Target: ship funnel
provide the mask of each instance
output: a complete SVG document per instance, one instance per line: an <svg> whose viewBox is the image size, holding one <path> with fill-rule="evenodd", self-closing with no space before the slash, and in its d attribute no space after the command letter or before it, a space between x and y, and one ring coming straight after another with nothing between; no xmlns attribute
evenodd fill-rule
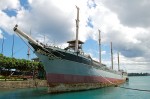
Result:
<svg viewBox="0 0 150 99"><path fill-rule="evenodd" d="M27 33L23 32L19 29L18 30L18 25L15 25L15 27L13 29L16 33L20 35L26 39L31 43L32 43L41 47L43 47L43 45L42 45L38 42L33 39L32 40L32 36L31 38Z"/></svg>

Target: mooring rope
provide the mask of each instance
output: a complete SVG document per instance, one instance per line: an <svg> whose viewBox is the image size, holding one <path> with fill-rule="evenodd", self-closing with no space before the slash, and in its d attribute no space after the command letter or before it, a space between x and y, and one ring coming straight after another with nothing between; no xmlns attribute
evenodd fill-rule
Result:
<svg viewBox="0 0 150 99"><path fill-rule="evenodd" d="M150 92L150 90L137 89L133 88L124 87L118 86L120 88L133 90L142 91Z"/></svg>
<svg viewBox="0 0 150 99"><path fill-rule="evenodd" d="M150 90L140 89L132 88L119 86L116 84L112 82L106 78L105 78L101 75L100 74L101 77L116 87L122 88L125 89L132 90L141 91L150 92Z"/></svg>

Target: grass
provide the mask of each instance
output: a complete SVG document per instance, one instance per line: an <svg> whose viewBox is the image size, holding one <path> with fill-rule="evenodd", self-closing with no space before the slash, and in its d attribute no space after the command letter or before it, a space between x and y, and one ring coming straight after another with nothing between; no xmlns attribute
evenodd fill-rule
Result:
<svg viewBox="0 0 150 99"><path fill-rule="evenodd" d="M24 81L24 79L0 79L0 81Z"/></svg>
<svg viewBox="0 0 150 99"><path fill-rule="evenodd" d="M21 81L26 80L24 78L17 76L4 76L0 75L0 81Z"/></svg>

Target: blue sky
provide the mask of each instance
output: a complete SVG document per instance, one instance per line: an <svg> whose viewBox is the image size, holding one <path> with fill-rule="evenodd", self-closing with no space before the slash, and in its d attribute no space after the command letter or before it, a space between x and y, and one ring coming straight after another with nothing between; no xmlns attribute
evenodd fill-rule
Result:
<svg viewBox="0 0 150 99"><path fill-rule="evenodd" d="M28 59L27 56L27 52L28 48L22 39L17 36L14 34L14 52L13 50L14 57L22 59L23 58L24 59ZM3 52L4 55L10 57L12 57L12 51L13 39L13 35L9 35L8 33L4 32L3 31L4 35L3 33L5 40L4 38ZM32 55L31 56L32 58L36 56L35 55L34 56L32 51L31 53ZM0 43L2 47L2 41L3 41L1 38ZM2 48L1 46L1 50L2 52Z"/></svg>
<svg viewBox="0 0 150 99"><path fill-rule="evenodd" d="M30 29L32 38L38 40L42 42L44 41L44 34L45 36L45 42L52 45L61 46L65 47L67 41L75 39L75 28L76 10L75 5L79 6L80 10L80 18L79 39L85 42L83 46L83 50L87 53L91 55L94 59L98 60L98 28L103 32L101 32L102 38L102 60L104 64L110 65L110 42L113 41L114 56L114 60L115 66L117 63L117 52L120 52L121 64L125 66L129 72L149 72L150 70L149 64L150 58L150 45L149 41L150 34L149 30L150 26L148 8L150 9L149 1L145 0L145 2L141 1L135 1L137 0L130 1L126 0L126 1L115 0L111 1L103 0L62 0L64 1L58 0L11 0L5 0L0 3L0 18L1 16L0 30L2 33L0 31L0 44L2 44L2 34L5 38L4 47L4 55L11 57L12 51L12 41L14 33L12 29L17 23L19 26L19 28L28 34L30 34ZM27 59L27 50L28 48L24 42L15 34L14 57ZM31 51L31 58L36 57ZM1 46L0 49L1 52Z"/></svg>

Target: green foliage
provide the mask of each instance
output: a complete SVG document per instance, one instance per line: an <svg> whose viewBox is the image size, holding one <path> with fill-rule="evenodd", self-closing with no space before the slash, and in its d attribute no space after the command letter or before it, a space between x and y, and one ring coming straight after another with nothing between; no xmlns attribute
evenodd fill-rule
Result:
<svg viewBox="0 0 150 99"><path fill-rule="evenodd" d="M41 67L42 66L43 67L39 62L35 62L23 59L17 59L4 56L1 54L0 55L0 67L2 67L6 69L16 69L22 71L29 71L34 69L38 69L39 65Z"/></svg>

